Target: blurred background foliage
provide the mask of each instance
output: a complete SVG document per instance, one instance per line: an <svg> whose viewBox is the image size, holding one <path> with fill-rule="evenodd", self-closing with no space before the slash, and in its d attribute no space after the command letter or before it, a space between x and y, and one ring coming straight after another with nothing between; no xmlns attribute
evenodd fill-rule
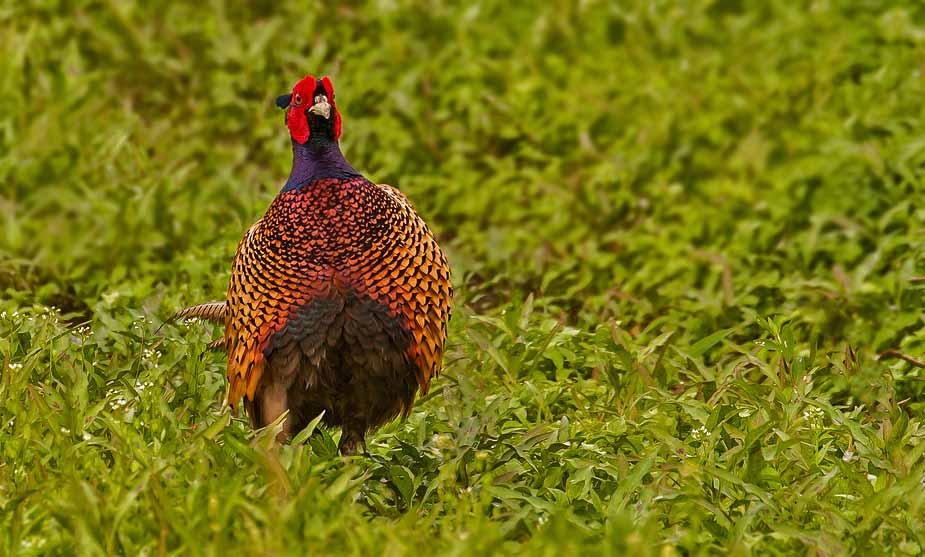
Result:
<svg viewBox="0 0 925 557"><path fill-rule="evenodd" d="M887 349L922 358L925 273L925 107L925 7L914 2L750 0L483 2L154 2L37 0L0 5L0 289L3 293L0 480L1 540L9 554L77 546L80 553L198 552L262 546L269 555L311 542L344 552L437 550L472 555L488 552L687 552L814 549L821 555L888 547L899 555L923 551L923 373L907 361L876 357ZM327 431L305 446L273 449L221 410L223 358L201 354L206 335L180 327L153 337L152 328L179 306L224 296L234 246L285 181L291 157L282 115L271 101L307 73L332 75L344 117L343 150L370 179L398 186L412 199L449 254L458 293L444 378L408 421L391 425L372 442L376 459L346 463L331 454ZM86 321L92 331L78 336L70 326Z"/></svg>

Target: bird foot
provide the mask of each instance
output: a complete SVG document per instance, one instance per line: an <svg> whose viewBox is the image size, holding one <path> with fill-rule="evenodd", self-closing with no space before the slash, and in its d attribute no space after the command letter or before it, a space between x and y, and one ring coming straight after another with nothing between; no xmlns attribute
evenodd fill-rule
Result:
<svg viewBox="0 0 925 557"><path fill-rule="evenodd" d="M343 432L338 448L342 456L354 456L361 453L366 454L366 447L364 437L363 435L351 432Z"/></svg>

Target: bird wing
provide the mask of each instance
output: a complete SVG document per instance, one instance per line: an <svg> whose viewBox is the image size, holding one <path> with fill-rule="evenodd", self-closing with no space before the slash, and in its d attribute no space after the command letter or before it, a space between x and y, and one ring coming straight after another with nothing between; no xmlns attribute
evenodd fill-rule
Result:
<svg viewBox="0 0 925 557"><path fill-rule="evenodd" d="M287 283L281 269L274 265L260 239L261 228L263 224L262 220L254 224L243 237L236 251L227 298L227 308L225 334L225 346L228 356L227 373L229 384L226 400L233 408L243 396L252 399L264 369L264 350L267 339L279 326L282 316L293 296L285 291Z"/></svg>
<svg viewBox="0 0 925 557"><path fill-rule="evenodd" d="M392 252L383 255L380 265L370 271L363 281L367 294L372 298L385 301L390 308L402 317L413 338L407 353L415 364L418 384L423 395L428 392L431 379L438 374L447 335L447 323L450 317L450 303L452 295L449 264L433 235L424 222L417 214L407 197L394 187L382 183L380 187L401 204L405 226L393 227L391 232L395 237Z"/></svg>
<svg viewBox="0 0 925 557"><path fill-rule="evenodd" d="M227 376L229 380L226 402L234 407L244 397L251 402L267 366L267 358L276 346L270 346L276 333L297 327L305 318L300 310L314 300L332 298L332 269L321 267L301 267L285 261L281 254L284 249L279 239L266 233L262 219L251 227L242 239L236 251L227 298L227 312L224 343L228 356ZM305 253L306 259L310 259L311 253Z"/></svg>

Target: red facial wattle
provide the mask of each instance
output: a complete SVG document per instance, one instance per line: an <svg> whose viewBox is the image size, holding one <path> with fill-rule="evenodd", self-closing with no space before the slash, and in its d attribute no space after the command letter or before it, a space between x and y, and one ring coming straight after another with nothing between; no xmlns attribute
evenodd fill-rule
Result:
<svg viewBox="0 0 925 557"><path fill-rule="evenodd" d="M305 111L305 102L310 103L315 86L316 80L313 75L308 75L297 83L293 89L289 110L287 117L287 125L293 139L300 143L304 143L309 139L310 131ZM305 90L311 88L310 92Z"/></svg>
<svg viewBox="0 0 925 557"><path fill-rule="evenodd" d="M306 143L311 135L306 114L306 109L311 108L318 81L313 75L307 75L294 86L286 120L287 125L293 138L300 143ZM333 85L329 76L322 77L321 83L333 112L335 141L340 139L342 127L342 119L336 108Z"/></svg>
<svg viewBox="0 0 925 557"><path fill-rule="evenodd" d="M322 78L322 84L327 94L328 100L331 105L334 112L335 121L334 125L335 137L335 141L340 139L342 128L342 122L340 114L337 110L334 98L334 92L332 80L327 76Z"/></svg>

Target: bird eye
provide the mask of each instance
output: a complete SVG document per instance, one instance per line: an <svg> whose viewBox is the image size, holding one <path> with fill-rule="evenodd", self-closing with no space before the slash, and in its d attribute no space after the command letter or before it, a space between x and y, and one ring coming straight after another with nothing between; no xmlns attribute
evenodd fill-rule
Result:
<svg viewBox="0 0 925 557"><path fill-rule="evenodd" d="M300 94L296 93L294 97L295 103L296 106L301 105L302 101Z"/></svg>

